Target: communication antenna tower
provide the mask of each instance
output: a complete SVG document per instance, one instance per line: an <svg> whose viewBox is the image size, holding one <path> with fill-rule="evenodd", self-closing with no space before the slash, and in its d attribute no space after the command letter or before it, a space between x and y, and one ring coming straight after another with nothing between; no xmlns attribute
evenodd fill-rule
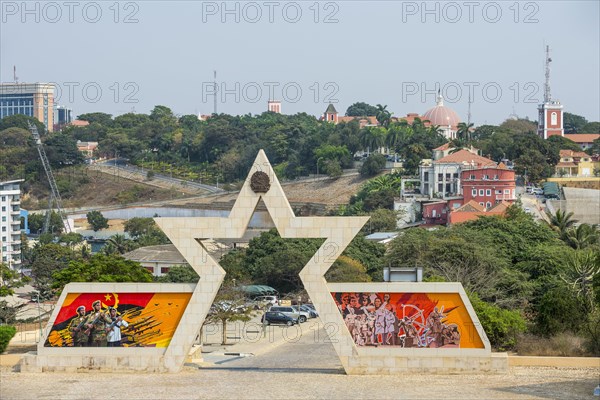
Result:
<svg viewBox="0 0 600 400"><path fill-rule="evenodd" d="M217 72L218 71L214 70L214 81L213 85L214 99L214 113L216 116L217 112Z"/></svg>
<svg viewBox="0 0 600 400"><path fill-rule="evenodd" d="M550 49L548 45L546 47L545 70L545 75L544 98L544 103L550 103L551 101L550 78L550 62L552 62L552 60L550 56Z"/></svg>

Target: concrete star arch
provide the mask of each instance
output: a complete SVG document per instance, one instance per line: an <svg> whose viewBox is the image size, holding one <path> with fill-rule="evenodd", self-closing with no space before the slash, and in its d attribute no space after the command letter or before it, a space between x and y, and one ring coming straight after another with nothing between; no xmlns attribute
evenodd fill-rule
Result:
<svg viewBox="0 0 600 400"><path fill-rule="evenodd" d="M370 217L296 217L278 180L263 150L257 156L237 199L228 217L168 218L155 218L157 223L198 274L200 279L193 293L188 306L165 354L165 362L169 362L168 368L174 370L182 365L225 277L225 272L198 241L213 238L241 238L245 232L258 203L262 199L278 231L282 238L326 238L317 252L300 272L300 277L309 295L325 324L335 324L340 335L331 340L344 368L348 368L349 358L356 354L355 346L327 286L324 275ZM255 193L250 186L250 180L253 174L259 171L265 172L270 177L271 187L266 193Z"/></svg>

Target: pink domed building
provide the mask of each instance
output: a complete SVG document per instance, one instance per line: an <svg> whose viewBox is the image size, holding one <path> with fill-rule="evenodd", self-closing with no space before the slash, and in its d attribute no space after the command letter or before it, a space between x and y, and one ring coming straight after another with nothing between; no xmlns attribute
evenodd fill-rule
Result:
<svg viewBox="0 0 600 400"><path fill-rule="evenodd" d="M458 114L451 108L444 106L443 101L443 97L438 93L436 106L430 109L423 115L423 119L430 121L431 124L439 126L441 132L448 140L455 139L458 128L457 126L460 121Z"/></svg>

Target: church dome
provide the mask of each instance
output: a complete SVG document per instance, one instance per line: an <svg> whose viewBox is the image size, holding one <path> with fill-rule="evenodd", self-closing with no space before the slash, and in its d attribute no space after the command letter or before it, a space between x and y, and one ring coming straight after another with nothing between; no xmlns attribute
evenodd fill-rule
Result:
<svg viewBox="0 0 600 400"><path fill-rule="evenodd" d="M439 125L441 129L450 126L453 130L457 129L457 126L460 121L458 114L452 109L443 105L443 97L438 93L437 101L437 105L426 112L423 116L425 120L429 120L432 125Z"/></svg>

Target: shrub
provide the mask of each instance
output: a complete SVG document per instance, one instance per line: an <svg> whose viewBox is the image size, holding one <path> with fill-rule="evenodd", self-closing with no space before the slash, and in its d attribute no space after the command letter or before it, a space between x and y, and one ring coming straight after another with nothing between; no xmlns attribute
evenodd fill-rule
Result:
<svg viewBox="0 0 600 400"><path fill-rule="evenodd" d="M521 314L516 310L507 310L483 301L474 293L469 296L473 307L492 346L497 349L503 351L514 348L517 342L517 335L525 331L526 327L525 321Z"/></svg>
<svg viewBox="0 0 600 400"><path fill-rule="evenodd" d="M361 167L359 172L363 176L373 176L378 174L385 166L386 160L384 156L380 154L371 154L365 161Z"/></svg>
<svg viewBox="0 0 600 400"><path fill-rule="evenodd" d="M565 331L577 332L585 321L585 315L578 301L572 294L568 287L564 286L557 286L547 291L542 297L537 308L536 325L535 329L540 335L547 336L552 336Z"/></svg>
<svg viewBox="0 0 600 400"><path fill-rule="evenodd" d="M570 333L563 332L555 336L548 338L529 334L519 335L516 350L519 355L526 356L550 356L579 357L589 355L586 351L584 338Z"/></svg>
<svg viewBox="0 0 600 400"><path fill-rule="evenodd" d="M11 339L15 336L16 332L16 328L12 326L0 326L0 354L4 352L6 349Z"/></svg>

